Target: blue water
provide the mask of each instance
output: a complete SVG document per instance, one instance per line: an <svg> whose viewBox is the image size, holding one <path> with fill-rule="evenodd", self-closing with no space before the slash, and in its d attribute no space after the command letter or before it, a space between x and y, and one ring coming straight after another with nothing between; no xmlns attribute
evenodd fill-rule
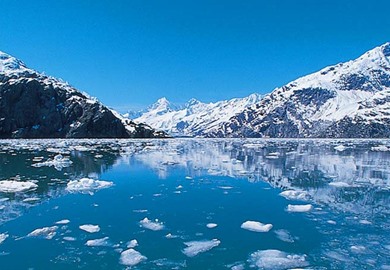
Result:
<svg viewBox="0 0 390 270"><path fill-rule="evenodd" d="M213 140L180 139L168 140L0 140L0 180L31 181L37 184L37 188L22 192L0 192L0 234L9 235L0 246L0 269L290 269L294 268L313 269L390 269L390 141L382 140L365 141L361 140ZM113 182L111 187L83 192L71 192L66 189L68 182L85 177ZM128 249L127 242L135 238L139 245L133 248L146 258L132 266L121 263L121 253ZM218 241L219 245L206 249L192 257L185 253L186 243L193 241ZM53 158L59 153L73 162L69 166L59 167L48 166L36 167L30 166ZM245 221L256 221L273 226L268 232L254 232L240 228ZM46 239L45 235L34 237L26 236L37 228L58 226L53 239ZM145 218L161 222L165 228L155 231L142 227L140 221ZM305 194L304 199L287 199L279 194L286 190L296 190ZM311 211L297 213L287 211L289 205L310 205ZM109 237L105 246L91 247L86 245L87 240ZM84 224L100 225L100 232L88 233L78 228ZM56 221L71 220L67 225L55 225ZM217 228L207 228L207 223L217 223ZM32 201L22 201L33 197Z"/></svg>

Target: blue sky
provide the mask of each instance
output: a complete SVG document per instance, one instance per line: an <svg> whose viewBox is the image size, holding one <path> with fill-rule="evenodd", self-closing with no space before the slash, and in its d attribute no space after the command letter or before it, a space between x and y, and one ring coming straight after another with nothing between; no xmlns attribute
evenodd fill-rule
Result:
<svg viewBox="0 0 390 270"><path fill-rule="evenodd" d="M176 103L182 103L193 97L206 102L245 96L253 92L266 93L298 77L318 70L325 66L355 58L366 51L390 40L390 1L332 0L316 0L218 1L188 0L168 1L150 0L130 1L44 0L0 0L1 11L0 22L0 50L21 59L30 67L65 80L77 88L97 97L104 103L121 111L131 108L138 109L151 103L163 96Z"/></svg>

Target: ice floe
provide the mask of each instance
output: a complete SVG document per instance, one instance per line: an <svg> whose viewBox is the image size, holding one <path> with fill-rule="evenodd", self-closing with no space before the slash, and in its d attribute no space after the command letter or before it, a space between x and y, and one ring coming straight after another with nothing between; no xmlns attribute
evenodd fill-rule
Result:
<svg viewBox="0 0 390 270"><path fill-rule="evenodd" d="M76 238L67 236L62 238L64 239L63 240L71 242L76 241Z"/></svg>
<svg viewBox="0 0 390 270"><path fill-rule="evenodd" d="M0 244L2 244L9 236L9 235L5 233L1 233L0 236Z"/></svg>
<svg viewBox="0 0 390 270"><path fill-rule="evenodd" d="M183 249L183 253L187 256L189 257L193 257L199 254L210 250L215 247L216 247L221 243L220 240L216 239L211 239L213 240L192 241L183 243L187 246L187 247Z"/></svg>
<svg viewBox="0 0 390 270"><path fill-rule="evenodd" d="M70 223L70 220L66 219L61 220L54 223L56 224L61 225L64 225Z"/></svg>
<svg viewBox="0 0 390 270"><path fill-rule="evenodd" d="M7 180L4 180L0 181L0 192L9 193L24 192L30 190L35 189L39 186L38 185L31 181L21 181Z"/></svg>
<svg viewBox="0 0 390 270"><path fill-rule="evenodd" d="M242 222L241 228L247 230L255 232L267 232L271 230L273 226L272 224L264 224L260 222L256 221L247 221L243 223Z"/></svg>
<svg viewBox="0 0 390 270"><path fill-rule="evenodd" d="M347 149L348 148L343 145L337 145L339 146L335 146L334 149L340 152L341 152Z"/></svg>
<svg viewBox="0 0 390 270"><path fill-rule="evenodd" d="M66 167L69 167L73 162L68 158L70 157L64 157L63 155L59 154L53 157L55 158L52 159L48 159L47 161L43 162L36 163L31 166L36 167L44 167L42 166L54 167L55 169L60 171L61 170Z"/></svg>
<svg viewBox="0 0 390 270"><path fill-rule="evenodd" d="M53 238L56 234L56 230L58 229L58 226L53 226L49 227L45 227L37 229L31 232L26 236L29 237L37 237L44 238L49 240Z"/></svg>
<svg viewBox="0 0 390 270"><path fill-rule="evenodd" d="M120 256L120 263L123 265L130 266L134 266L147 259L148 258L144 256L139 252L133 249L128 249L124 251L123 251Z"/></svg>
<svg viewBox="0 0 390 270"><path fill-rule="evenodd" d="M253 267L257 267L258 269L271 270L278 270L295 268L308 266L309 264L306 259L306 255L301 255L291 254L277 250L262 250L254 252L250 256L249 261Z"/></svg>
<svg viewBox="0 0 390 270"><path fill-rule="evenodd" d="M218 226L218 224L214 223L209 223L205 226L210 229L214 228Z"/></svg>
<svg viewBox="0 0 390 270"><path fill-rule="evenodd" d="M138 241L135 239L132 240L127 243L127 248L133 248L137 246L138 246Z"/></svg>
<svg viewBox="0 0 390 270"><path fill-rule="evenodd" d="M275 230L274 233L276 234L277 238L281 240L282 241L290 243L293 243L294 241L294 239L287 230L281 229L277 230Z"/></svg>
<svg viewBox="0 0 390 270"><path fill-rule="evenodd" d="M314 207L310 204L302 205L292 205L290 203L287 207L287 211L290 212L308 212L312 210L313 208Z"/></svg>
<svg viewBox="0 0 390 270"><path fill-rule="evenodd" d="M95 233L100 231L100 227L97 225L86 224L84 225L79 226L80 229L85 231L89 233Z"/></svg>
<svg viewBox="0 0 390 270"><path fill-rule="evenodd" d="M111 245L109 241L109 237L105 237L103 238L88 240L85 245L87 246L94 247L98 247L111 246Z"/></svg>
<svg viewBox="0 0 390 270"><path fill-rule="evenodd" d="M279 195L289 200L308 200L310 196L309 196L307 192L298 190L286 190L282 192Z"/></svg>
<svg viewBox="0 0 390 270"><path fill-rule="evenodd" d="M71 192L91 192L113 186L113 182L98 180L96 180L88 178L81 178L83 179L69 181L67 184L66 190L70 191Z"/></svg>
<svg viewBox="0 0 390 270"><path fill-rule="evenodd" d="M145 217L145 218L138 223L144 228L155 231L163 230L164 228L164 224L157 219L154 220L156 221L152 221Z"/></svg>

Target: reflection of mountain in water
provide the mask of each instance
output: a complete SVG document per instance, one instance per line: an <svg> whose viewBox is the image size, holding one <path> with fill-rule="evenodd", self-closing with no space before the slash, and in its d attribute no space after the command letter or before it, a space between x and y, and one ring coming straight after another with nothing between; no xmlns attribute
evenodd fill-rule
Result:
<svg viewBox="0 0 390 270"><path fill-rule="evenodd" d="M0 164L0 180L33 181L38 185L37 189L31 191L20 193L0 193L0 212L1 210L0 224L6 221L17 217L27 209L50 198L54 198L63 195L65 192L66 183L70 180L99 175L110 168L114 163L118 155L110 149L106 149L98 144L92 147L85 141L66 141L53 140L27 141L22 140L18 141L1 141ZM72 162L71 166L60 169L45 166L37 168L31 166L37 162L33 158L40 158L44 161L51 159L60 152L69 158Z"/></svg>
<svg viewBox="0 0 390 270"><path fill-rule="evenodd" d="M192 176L216 175L246 178L250 181L265 181L274 187L307 191L316 204L327 204L344 211L363 213L389 214L390 162L390 152L382 151L372 151L376 146L388 143L387 141L342 141L334 142L326 140L200 140L179 140L166 142L161 141L144 149L136 158L158 171L160 177L165 178L172 166L181 166ZM344 144L342 148L339 144Z"/></svg>

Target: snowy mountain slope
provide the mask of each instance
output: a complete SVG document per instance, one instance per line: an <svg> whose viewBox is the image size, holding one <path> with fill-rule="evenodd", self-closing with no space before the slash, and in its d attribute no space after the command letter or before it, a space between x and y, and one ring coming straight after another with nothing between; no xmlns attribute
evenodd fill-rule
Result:
<svg viewBox="0 0 390 270"><path fill-rule="evenodd" d="M0 52L0 138L53 138L57 137L78 138L84 137L107 138L156 137L165 135L143 124L136 124L128 119L119 118L117 113L112 111L95 99L77 90L64 81L43 74L29 68L21 61L5 53Z"/></svg>
<svg viewBox="0 0 390 270"><path fill-rule="evenodd" d="M181 108L172 104L164 98L160 99L147 110L142 113L139 117L134 119L134 121L147 123L147 124L156 129L162 130L173 136L202 136L208 133L217 131L221 123L223 123L227 121L236 114L243 111L246 108L260 101L261 96L257 94L253 94L244 98L236 98L229 100L221 101L214 103L203 103L195 99L191 99Z"/></svg>
<svg viewBox="0 0 390 270"><path fill-rule="evenodd" d="M217 137L328 137L390 137L390 42L367 52L357 59L325 68L317 72L298 79L268 94L258 103L246 109L241 113L234 116L226 122L222 124L219 130L210 132L206 136Z"/></svg>

